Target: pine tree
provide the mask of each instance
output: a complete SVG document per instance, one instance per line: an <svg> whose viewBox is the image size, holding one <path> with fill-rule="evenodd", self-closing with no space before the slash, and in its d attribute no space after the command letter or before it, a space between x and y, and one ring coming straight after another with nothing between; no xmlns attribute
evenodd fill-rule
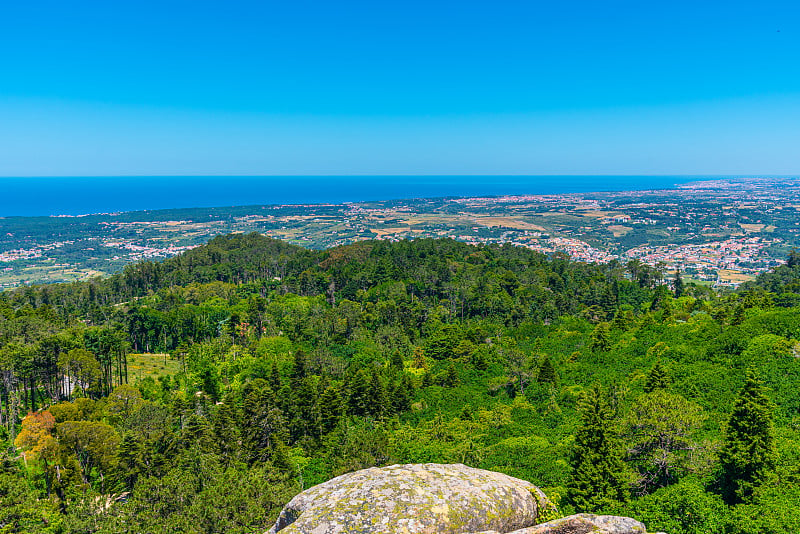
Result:
<svg viewBox="0 0 800 534"><path fill-rule="evenodd" d="M365 369L359 369L355 374L351 376L347 383L348 393L347 407L349 415L364 416L370 412L369 401L370 378Z"/></svg>
<svg viewBox="0 0 800 534"><path fill-rule="evenodd" d="M721 476L721 486L723 497L729 504L739 503L747 499L752 493L754 488L762 482L765 476L775 466L776 454L772 420L774 405L767 396L766 389L758 378L754 369L748 368L745 383L734 404L734 408L728 423L725 441L720 452Z"/></svg>
<svg viewBox="0 0 800 534"><path fill-rule="evenodd" d="M599 305L604 312L604 317L609 317L614 311L618 304L616 294L615 294L611 285L605 285L602 290L599 297Z"/></svg>
<svg viewBox="0 0 800 534"><path fill-rule="evenodd" d="M296 381L294 379L291 394L291 408L288 413L293 416L290 423L292 439L296 440L304 436L309 436L316 437L318 429L316 404L317 392L312 377L307 376Z"/></svg>
<svg viewBox="0 0 800 534"><path fill-rule="evenodd" d="M268 378L269 384L273 391L279 391L282 386L281 376L276 362L274 360L271 365L270 372Z"/></svg>
<svg viewBox="0 0 800 534"><path fill-rule="evenodd" d="M229 395L218 405L212 423L212 427L216 446L221 455L226 461L230 461L237 451L239 440L239 430L236 424L236 416L233 397Z"/></svg>
<svg viewBox="0 0 800 534"><path fill-rule="evenodd" d="M292 369L291 382L293 387L298 386L301 381L307 376L307 358L305 354L302 350L298 350L294 356L294 364Z"/></svg>
<svg viewBox="0 0 800 534"><path fill-rule="evenodd" d="M142 445L133 433L125 433L118 447L117 458L118 462L117 466L120 478L126 489L132 489L141 473L144 465L144 453Z"/></svg>
<svg viewBox="0 0 800 534"><path fill-rule="evenodd" d="M736 326L742 324L746 317L746 313L745 308L743 304L739 303L734 309L730 322L731 326Z"/></svg>
<svg viewBox="0 0 800 534"><path fill-rule="evenodd" d="M619 449L617 448L611 415L605 392L596 382L581 400L581 425L576 434L571 457L572 477L567 487L569 499L578 510L589 512L596 512L609 509L616 503L627 501L627 473Z"/></svg>
<svg viewBox="0 0 800 534"><path fill-rule="evenodd" d="M319 403L320 409L320 418L321 430L323 434L327 434L335 428L342 416L343 412L343 401L341 393L338 387L331 385L326 388L320 397Z"/></svg>
<svg viewBox="0 0 800 534"><path fill-rule="evenodd" d="M668 373L659 360L658 359L648 374L646 382L644 386L644 393L650 393L658 389L667 389L670 382L670 378Z"/></svg>
<svg viewBox="0 0 800 534"><path fill-rule="evenodd" d="M671 305L670 301L671 295L669 289L666 285L658 285L653 292L653 296L650 307L650 311L667 310L671 310Z"/></svg>
<svg viewBox="0 0 800 534"><path fill-rule="evenodd" d="M196 413L193 413L187 417L182 433L181 438L185 448L197 447L204 451L211 449L211 430L207 420Z"/></svg>
<svg viewBox="0 0 800 534"><path fill-rule="evenodd" d="M674 294L675 298L679 298L684 294L685 288L680 269L677 269L675 275L673 286Z"/></svg>
<svg viewBox="0 0 800 534"><path fill-rule="evenodd" d="M547 354L543 360L539 367L537 379L538 383L546 383L555 384L557 378L556 371L549 356Z"/></svg>
<svg viewBox="0 0 800 534"><path fill-rule="evenodd" d="M796 251L798 250L794 248L790 252L787 261L786 265L791 268L794 268L800 266L800 252Z"/></svg>
<svg viewBox="0 0 800 534"><path fill-rule="evenodd" d="M402 372L404 368L404 364L403 360L402 355L399 350L395 350L392 354L389 363L389 371L395 374Z"/></svg>
<svg viewBox="0 0 800 534"><path fill-rule="evenodd" d="M409 410L411 406L411 396L407 375L403 375L394 385L391 391L390 398L391 407L394 413L402 413Z"/></svg>
<svg viewBox="0 0 800 534"><path fill-rule="evenodd" d="M443 387L456 387L460 382L455 366L452 361L450 364L442 375L441 382Z"/></svg>
<svg viewBox="0 0 800 534"><path fill-rule="evenodd" d="M630 321L628 319L628 314L621 309L617 309L616 313L612 321L611 326L613 329L623 331L627 330L630 325Z"/></svg>
<svg viewBox="0 0 800 534"><path fill-rule="evenodd" d="M377 369L373 369L369 381L367 407L368 407L368 414L378 418L383 416L388 410L388 395L382 378Z"/></svg>
<svg viewBox="0 0 800 534"><path fill-rule="evenodd" d="M298 475L294 464L291 459L289 447L280 440L276 440L272 447L272 450L269 458L271 466L278 471L285 474L289 477L294 477Z"/></svg>
<svg viewBox="0 0 800 534"><path fill-rule="evenodd" d="M608 323L602 322L597 325L592 333L591 338L590 348L595 351L603 352L608 351L611 347L610 328Z"/></svg>
<svg viewBox="0 0 800 534"><path fill-rule="evenodd" d="M201 383L202 390L210 397L212 401L216 402L219 397L219 391L218 378L210 367L206 367L200 372L199 376Z"/></svg>

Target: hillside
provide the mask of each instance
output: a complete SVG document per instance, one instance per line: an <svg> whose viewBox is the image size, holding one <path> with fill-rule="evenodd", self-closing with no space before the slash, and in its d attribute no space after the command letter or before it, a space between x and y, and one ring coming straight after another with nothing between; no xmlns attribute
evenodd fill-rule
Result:
<svg viewBox="0 0 800 534"><path fill-rule="evenodd" d="M733 534L800 531L800 309L794 307L800 283L794 266L781 267L738 292L719 297L707 288L665 280L661 272L638 262L586 264L509 245L471 245L450 240L368 241L316 252L255 234L226 235L165 262L141 262L105 279L22 288L0 294L0 438L5 444L0 473L0 530L15 532L247 532L268 530L285 503L303 489L353 470L396 463L463 463L536 483L559 507L560 513L591 512L630 516L669 534L721 532ZM130 368L147 362L148 373Z"/></svg>
<svg viewBox="0 0 800 534"><path fill-rule="evenodd" d="M738 285L776 266L797 242L799 185L797 178L768 179L720 179L686 184L678 189L546 195L533 194L480 197L424 198L333 204L267 205L174 209L56 217L0 217L0 289L33 284L74 281L121 272L126 266L143 260L160 261L202 244L219 235L256 232L304 247L321 250L366 240L396 240L447 237L471 244L514 244L547 253L563 252L583 261L598 262L640 260L651 265L662 263L672 272L679 267L696 281L723 286Z"/></svg>

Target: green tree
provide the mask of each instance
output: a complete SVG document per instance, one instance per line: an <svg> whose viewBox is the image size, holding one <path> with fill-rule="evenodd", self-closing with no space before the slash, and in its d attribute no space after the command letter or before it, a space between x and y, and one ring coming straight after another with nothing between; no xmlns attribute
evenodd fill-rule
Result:
<svg viewBox="0 0 800 534"><path fill-rule="evenodd" d="M668 387L670 383L670 378L668 372L661 363L658 359L649 372L644 387L645 393L650 393L656 390L669 388Z"/></svg>
<svg viewBox="0 0 800 534"><path fill-rule="evenodd" d="M572 475L567 487L567 497L577 510L589 512L597 512L610 509L619 502L624 502L628 499L627 487L629 478L617 442L611 412L605 392L599 383L595 383L583 396L580 403L581 415L581 425L576 432L571 457Z"/></svg>
<svg viewBox="0 0 800 534"><path fill-rule="evenodd" d="M92 353L84 349L77 348L66 353L62 353L58 360L58 365L60 369L67 377L67 382L70 386L75 385L79 386L85 397L87 390L91 390L93 385L104 376L103 375L100 364ZM67 392L71 395L71 391Z"/></svg>
<svg viewBox="0 0 800 534"><path fill-rule="evenodd" d="M685 286L682 278L680 269L676 269L675 276L673 283L673 289L675 298L679 298L683 295L685 290Z"/></svg>
<svg viewBox="0 0 800 534"><path fill-rule="evenodd" d="M391 373L396 374L402 372L404 368L404 363L401 352L398 350L393 351L389 361L389 368Z"/></svg>
<svg viewBox="0 0 800 534"><path fill-rule="evenodd" d="M720 481L723 498L730 504L742 502L746 500L774 467L776 460L776 453L772 419L775 406L768 397L765 388L753 368L748 368L744 385L737 397L727 426L725 440L720 452L721 477Z"/></svg>
<svg viewBox="0 0 800 534"><path fill-rule="evenodd" d="M590 347L593 351L604 352L610 350L611 346L610 326L605 321L597 324L591 335Z"/></svg>
<svg viewBox="0 0 800 534"><path fill-rule="evenodd" d="M322 433L326 434L332 431L336 426L343 415L344 407L344 403L340 389L334 385L330 385L324 390L319 399L320 413L320 422L322 429Z"/></svg>
<svg viewBox="0 0 800 534"><path fill-rule="evenodd" d="M537 379L538 383L544 383L555 384L557 380L557 376L556 371L549 356L550 355L546 355L541 363L539 367Z"/></svg>
<svg viewBox="0 0 800 534"><path fill-rule="evenodd" d="M646 495L631 502L629 512L626 510L625 515L629 515L645 523L649 530L667 532L671 534L706 534L728 532L724 529L727 507L718 495L706 492L702 481L686 480L658 490L651 494Z"/></svg>
<svg viewBox="0 0 800 534"><path fill-rule="evenodd" d="M369 405L370 399L370 377L365 369L359 369L355 374L350 376L347 382L348 395L347 406L347 410L349 414L357 416L366 416L372 411Z"/></svg>
<svg viewBox="0 0 800 534"><path fill-rule="evenodd" d="M103 479L103 473L109 472L116 463L118 446L120 442L119 436L112 426L99 422L77 421L69 421L57 424L56 431L62 446L74 453L81 467L83 481L88 483L94 478Z"/></svg>
<svg viewBox="0 0 800 534"><path fill-rule="evenodd" d="M692 454L698 450L699 446L693 438L693 434L702 424L705 419L705 414L700 406L683 398L682 396L658 389L638 397L624 421L624 433L627 439L628 458L640 476L634 485L640 495L649 493L676 481L689 470Z"/></svg>
<svg viewBox="0 0 800 534"><path fill-rule="evenodd" d="M456 387L460 382L457 371L453 362L451 362L442 374L440 379L442 387Z"/></svg>
<svg viewBox="0 0 800 534"><path fill-rule="evenodd" d="M800 253L797 249L793 248L790 252L788 256L786 265L791 268L796 268L794 267L800 266Z"/></svg>
<svg viewBox="0 0 800 534"><path fill-rule="evenodd" d="M271 365L269 374L267 379L269 384L273 391L279 391L282 386L282 382L281 375L276 362L274 360Z"/></svg>
<svg viewBox="0 0 800 534"><path fill-rule="evenodd" d="M122 438L117 451L117 463L116 468L120 481L125 488L129 490L133 488L138 478L142 473L144 466L144 452L142 444L133 433L125 433Z"/></svg>
<svg viewBox="0 0 800 534"><path fill-rule="evenodd" d="M142 394L138 389L126 384L123 384L116 387L107 398L106 407L106 412L113 421L120 421L124 423L136 410L140 409L143 403Z"/></svg>

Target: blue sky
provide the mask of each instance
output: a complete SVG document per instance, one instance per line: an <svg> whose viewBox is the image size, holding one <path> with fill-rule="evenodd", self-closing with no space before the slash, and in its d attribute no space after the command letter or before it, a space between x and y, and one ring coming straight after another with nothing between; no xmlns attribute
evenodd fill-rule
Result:
<svg viewBox="0 0 800 534"><path fill-rule="evenodd" d="M799 174L800 168L800 2L728 2L467 2L319 2L37 1L5 3L0 14L0 176L59 175L270 174Z"/></svg>

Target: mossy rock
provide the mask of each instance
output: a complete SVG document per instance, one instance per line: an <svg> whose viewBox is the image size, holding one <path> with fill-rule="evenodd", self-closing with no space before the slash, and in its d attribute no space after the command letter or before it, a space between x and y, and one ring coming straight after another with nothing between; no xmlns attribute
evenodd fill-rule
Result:
<svg viewBox="0 0 800 534"><path fill-rule="evenodd" d="M407 464L361 470L340 476L302 492L289 502L268 534L328 534L351 533L450 533L455 534L486 531L508 532L537 524L537 519L544 510L551 510L553 506L541 490L528 482L499 473L477 469L458 464Z"/></svg>

